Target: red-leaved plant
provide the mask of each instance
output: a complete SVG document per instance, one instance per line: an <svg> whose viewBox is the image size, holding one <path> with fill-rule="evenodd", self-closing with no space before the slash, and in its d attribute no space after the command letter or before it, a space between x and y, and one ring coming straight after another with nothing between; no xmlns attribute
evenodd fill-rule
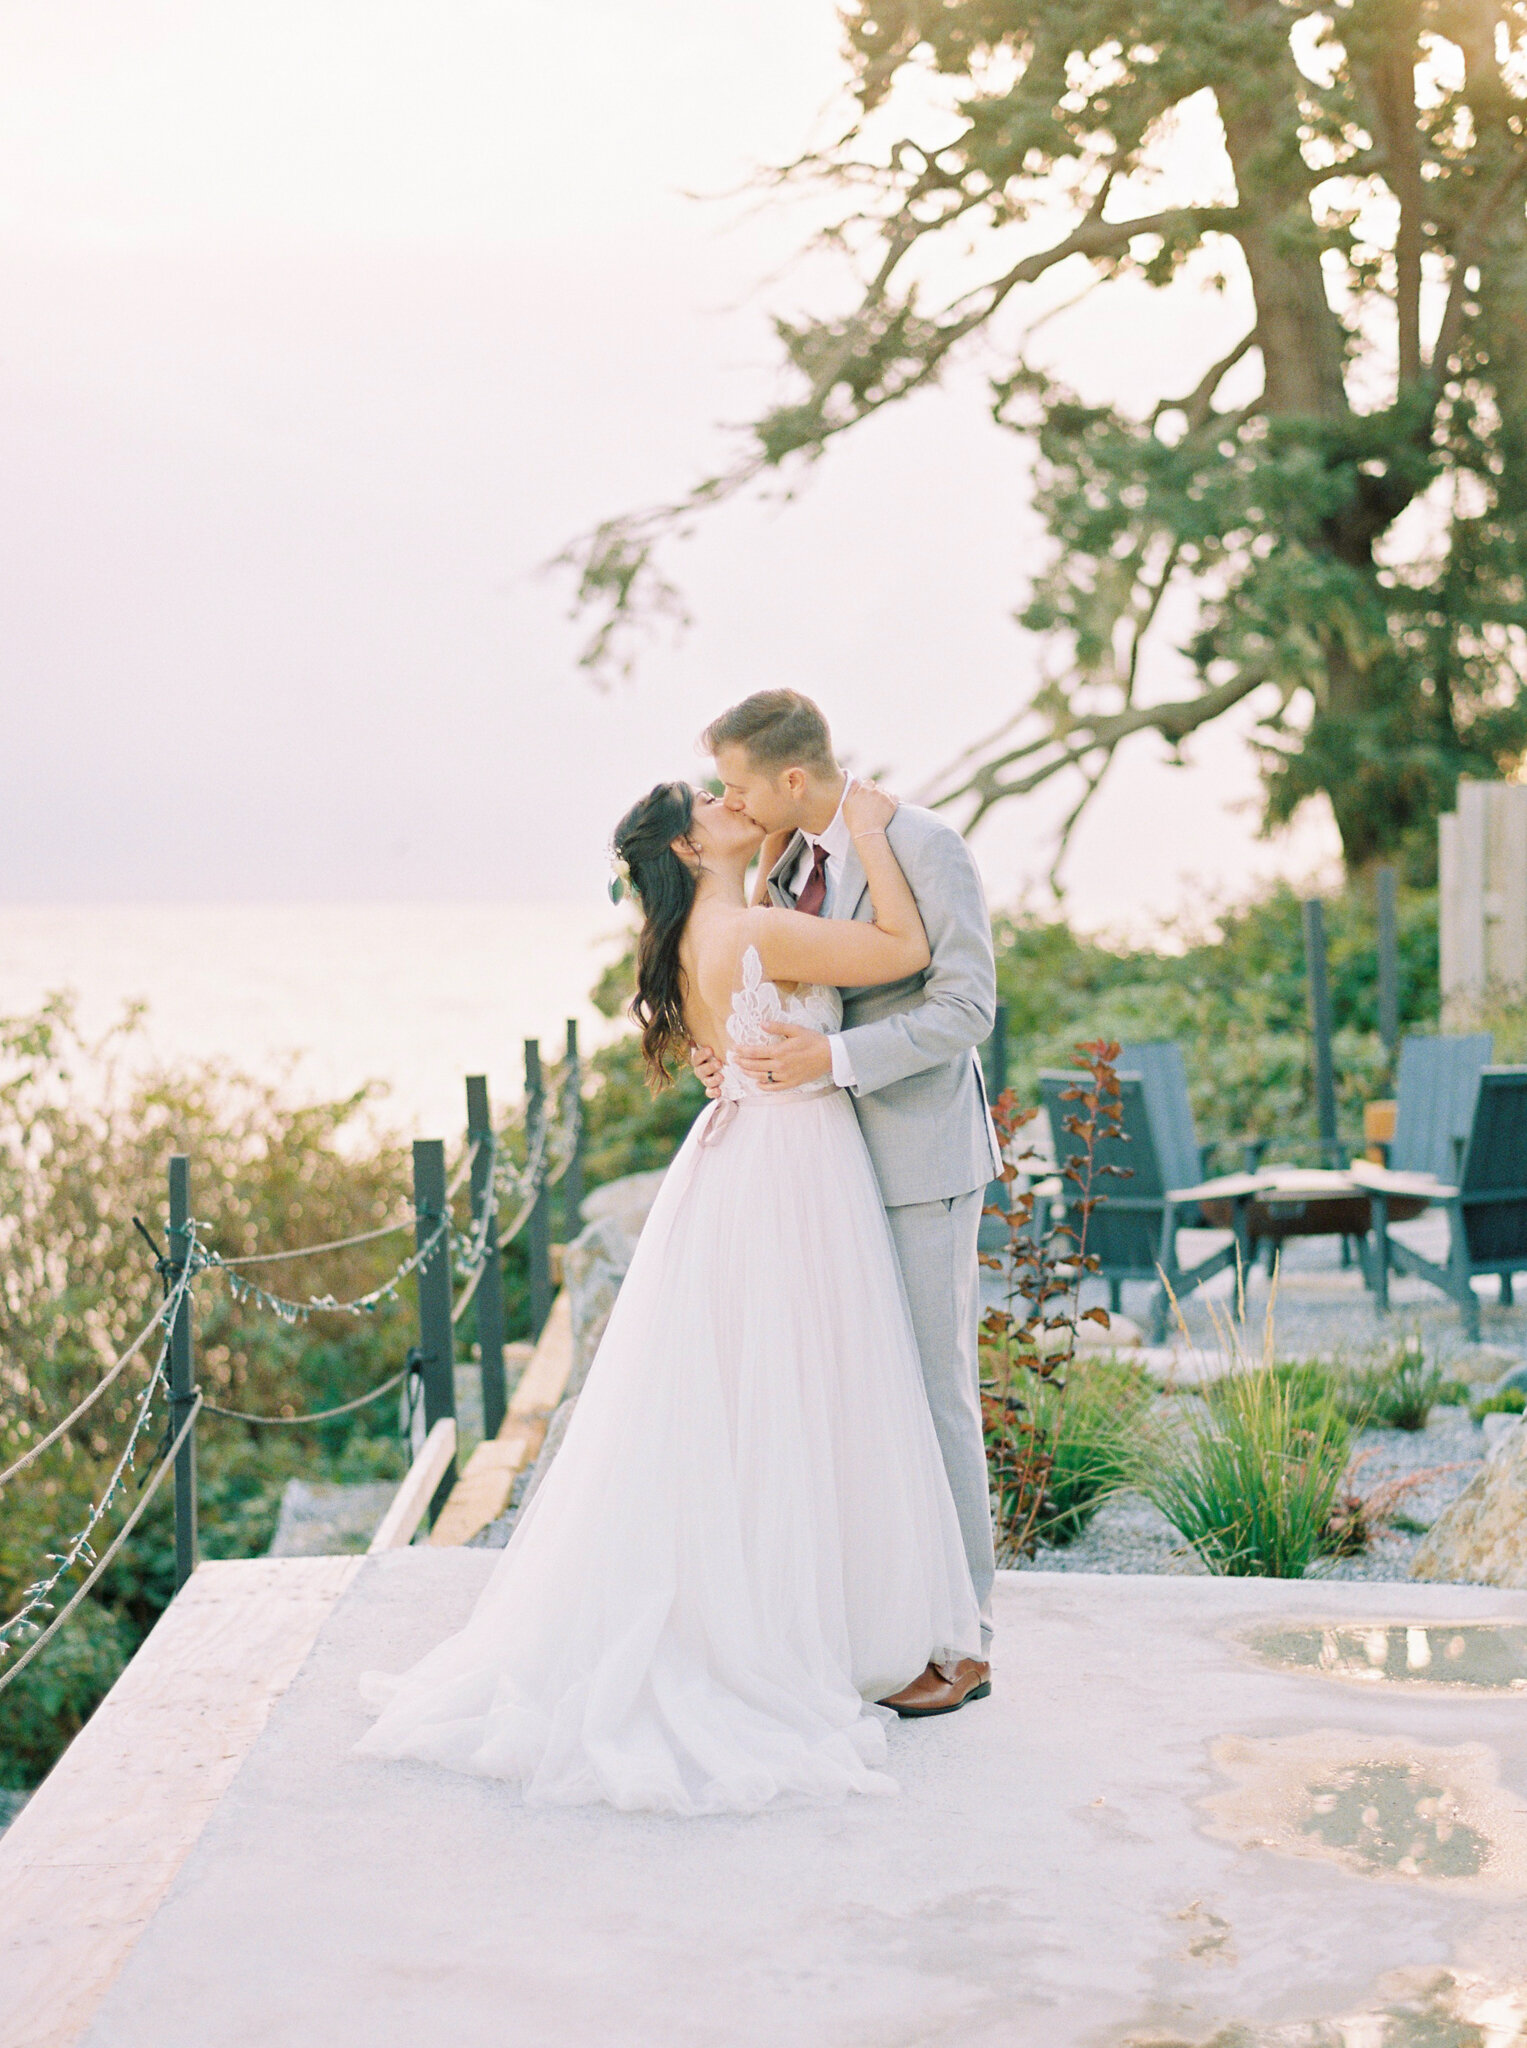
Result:
<svg viewBox="0 0 1527 2048"><path fill-rule="evenodd" d="M1119 1043L1102 1039L1078 1044L1073 1057L1078 1079L1061 1097L1076 1106L1053 1135L1058 1160L1064 1134L1081 1148L1054 1164L1020 1138L1039 1112L1020 1107L1011 1089L1003 1093L992 1110L1005 1161L1001 1175L1009 1201L985 1209L1006 1222L1008 1241L999 1253L982 1253L982 1264L1003 1274L1003 1304L986 1312L981 1327L983 1423L999 1546L1007 1556L1031 1555L1046 1518L1054 1435L1036 1415L1031 1389L1040 1382L1062 1397L1082 1320L1110 1327L1106 1308L1080 1306L1081 1283L1100 1263L1086 1248L1090 1218L1104 1196L1094 1190L1103 1176L1126 1176L1129 1170L1096 1159L1102 1140L1124 1140L1116 1066ZM1032 1183L1013 1191L1020 1178Z"/></svg>

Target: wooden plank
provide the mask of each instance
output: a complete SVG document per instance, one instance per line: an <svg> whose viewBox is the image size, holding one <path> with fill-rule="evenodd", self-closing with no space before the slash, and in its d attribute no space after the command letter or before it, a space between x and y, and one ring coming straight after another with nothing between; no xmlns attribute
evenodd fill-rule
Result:
<svg viewBox="0 0 1527 2048"><path fill-rule="evenodd" d="M353 1557L204 1562L172 1603L102 1704L0 1842L0 2048L70 2048L80 2038L282 1694L307 1656L320 1627L359 1565Z"/></svg>
<svg viewBox="0 0 1527 2048"><path fill-rule="evenodd" d="M1488 990L1497 999L1527 988L1527 784L1500 783L1488 785L1490 798L1486 944Z"/></svg>
<svg viewBox="0 0 1527 2048"><path fill-rule="evenodd" d="M505 1511L516 1476L536 1457L547 1431L544 1416L518 1420L507 1418L499 1437L478 1444L429 1535L431 1546L447 1547L465 1544Z"/></svg>
<svg viewBox="0 0 1527 2048"><path fill-rule="evenodd" d="M1360 1189L1373 1190L1400 1197L1421 1199L1434 1203L1450 1199L1458 1192L1455 1185L1444 1183L1429 1174L1390 1170L1364 1159L1353 1159L1348 1177Z"/></svg>
<svg viewBox="0 0 1527 2048"><path fill-rule="evenodd" d="M1462 1022L1460 1006L1465 994L1464 963L1461 940L1462 899L1462 857L1456 812L1438 817L1439 976L1443 1030L1457 1030Z"/></svg>
<svg viewBox="0 0 1527 2048"><path fill-rule="evenodd" d="M570 1298L564 1288L556 1297L534 1353L510 1401L509 1417L521 1419L538 1415L549 1416L561 1400L572 1370L573 1352Z"/></svg>
<svg viewBox="0 0 1527 2048"><path fill-rule="evenodd" d="M370 1554L410 1544L437 1488L453 1463L456 1446L456 1424L453 1417L443 1416L433 1425L367 1549Z"/></svg>
<svg viewBox="0 0 1527 2048"><path fill-rule="evenodd" d="M1460 998L1477 1010L1484 997L1486 976L1486 944L1484 906L1487 866L1487 793L1484 785L1462 777L1457 789L1456 882L1457 893L1453 906L1458 921L1456 935L1457 991Z"/></svg>
<svg viewBox="0 0 1527 2048"><path fill-rule="evenodd" d="M565 1289L558 1292L540 1339L518 1383L498 1437L478 1446L437 1518L429 1542L440 1547L464 1544L503 1512L516 1477L539 1453L551 1415L562 1399L573 1368L573 1348L570 1299Z"/></svg>

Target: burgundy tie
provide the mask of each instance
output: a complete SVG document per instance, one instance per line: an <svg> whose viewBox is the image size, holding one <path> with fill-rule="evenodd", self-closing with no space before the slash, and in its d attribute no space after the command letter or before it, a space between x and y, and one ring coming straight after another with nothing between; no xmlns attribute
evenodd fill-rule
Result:
<svg viewBox="0 0 1527 2048"><path fill-rule="evenodd" d="M814 916L820 914L826 897L825 867L828 856L826 847L819 843L814 847L812 868L794 905L801 913Z"/></svg>

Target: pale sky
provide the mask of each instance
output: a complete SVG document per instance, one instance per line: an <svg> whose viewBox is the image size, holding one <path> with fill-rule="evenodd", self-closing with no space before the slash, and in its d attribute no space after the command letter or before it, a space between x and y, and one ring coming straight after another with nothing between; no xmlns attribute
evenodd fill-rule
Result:
<svg viewBox="0 0 1527 2048"><path fill-rule="evenodd" d="M5 749L0 759L0 901L581 901L603 888L613 818L655 778L702 772L691 743L708 715L752 689L786 681L819 697L848 753L908 791L1004 714L1033 672L1034 651L1011 621L1039 544L1018 443L989 425L975 367L820 464L795 505L730 507L674 558L698 625L677 645L658 644L631 683L601 697L577 674L567 586L533 573L571 535L601 516L672 494L725 457L727 430L772 389L767 308L792 309L808 285L774 277L807 226L785 207L695 202L819 137L840 81L832 0L826 0L0 0L0 477ZM1334 844L1320 817L1273 848L1254 842L1250 759L1231 733L1199 743L1191 769L1168 768L1149 738L1123 760L1068 869L1073 906L1091 924L1139 924L1201 886L1239 894L1257 872L1309 873ZM1057 359L1089 390L1144 388L1163 361L1192 374L1236 330L1239 308L1192 291L1056 323ZM994 901L1011 902L1044 871L1058 794L996 819L975 840Z"/></svg>

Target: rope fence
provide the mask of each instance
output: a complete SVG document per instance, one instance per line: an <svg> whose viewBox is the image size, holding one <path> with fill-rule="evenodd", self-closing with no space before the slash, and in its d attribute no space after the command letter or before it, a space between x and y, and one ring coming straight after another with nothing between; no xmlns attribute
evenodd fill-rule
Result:
<svg viewBox="0 0 1527 2048"><path fill-rule="evenodd" d="M51 1611L51 1594L82 1558L91 1567L96 1563L90 1539L109 1508L135 1458L136 1449L147 1424L155 1395L164 1382L170 1347L169 1332L190 1292L193 1267L188 1260L155 1320L167 1333L156 1365L141 1396L128 1441L98 1502L93 1502L83 1528L61 1552L49 1553L44 1561L55 1565L56 1569L25 1589L21 1608L0 1628L0 1654L8 1654L20 1632L38 1626L31 1619L38 1612Z"/></svg>
<svg viewBox="0 0 1527 2048"><path fill-rule="evenodd" d="M15 1680L57 1631L61 1629L113 1561L147 1510L166 1474L172 1470L193 1429L202 1400L198 1393L190 1411L143 1490L137 1503L107 1549L93 1564L88 1574L63 1608L34 1639L12 1665L0 1673L0 1693ZM7 1624L5 1634L15 1624Z"/></svg>
<svg viewBox="0 0 1527 2048"><path fill-rule="evenodd" d="M73 1429L120 1379L158 1331L163 1341L134 1413L126 1444L77 1535L43 1561L52 1567L25 1588L17 1611L0 1626L0 1692L10 1684L75 1612L138 1525L169 1472L175 1471L176 1588L184 1584L197 1564L195 1426L201 1414L258 1428L311 1426L358 1412L403 1388L399 1420L411 1441L420 1407L425 1434L446 1414L455 1419L456 1327L474 1309L485 1437L495 1436L506 1412L503 1254L528 1226L532 1337L538 1337L550 1303L550 1206L552 1189L560 1189L567 1236L581 1228L583 1117L577 1026L570 1020L556 1104L546 1103L538 1041L525 1041L527 1157L514 1166L494 1133L484 1077L467 1079L468 1142L448 1181L441 1140L415 1141L413 1217L346 1237L282 1250L225 1256L206 1244L189 1206L190 1162L181 1154L170 1160L169 1253L162 1253L138 1218L133 1221L150 1246L165 1287L165 1300L79 1403L0 1473L1 1490ZM235 1301L261 1309L289 1326L305 1325L314 1315L373 1313L412 1281L417 1292L418 1339L401 1368L363 1394L317 1411L275 1414L242 1411L210 1401L194 1379L194 1289L204 1274L221 1278ZM353 1298L285 1296L246 1276L247 1268L343 1252L381 1242L412 1228L416 1246L379 1285ZM91 1539L124 1488L160 1393L168 1396L164 1439L131 1511L99 1557ZM58 1613L53 1596L81 1564L87 1573ZM470 1224L458 1230L452 1204L470 1187ZM455 1481L454 1462L431 1506L433 1516ZM514 1213L506 1228L497 1221L506 1208Z"/></svg>
<svg viewBox="0 0 1527 2048"><path fill-rule="evenodd" d="M105 1374L66 1417L0 1473L0 1489L67 1433L105 1394L137 1356L155 1329L163 1324L165 1310L161 1307L107 1370Z"/></svg>
<svg viewBox="0 0 1527 2048"><path fill-rule="evenodd" d="M405 1366L368 1392L349 1401L322 1410L288 1415L259 1414L234 1410L202 1398L202 1412L225 1419L261 1426L303 1426L323 1422L364 1408L402 1384L412 1370L411 1366Z"/></svg>
<svg viewBox="0 0 1527 2048"><path fill-rule="evenodd" d="M218 1264L230 1269L252 1265L292 1261L366 1245L406 1231L412 1227L412 1218L344 1238L292 1249L232 1257L219 1257Z"/></svg>

